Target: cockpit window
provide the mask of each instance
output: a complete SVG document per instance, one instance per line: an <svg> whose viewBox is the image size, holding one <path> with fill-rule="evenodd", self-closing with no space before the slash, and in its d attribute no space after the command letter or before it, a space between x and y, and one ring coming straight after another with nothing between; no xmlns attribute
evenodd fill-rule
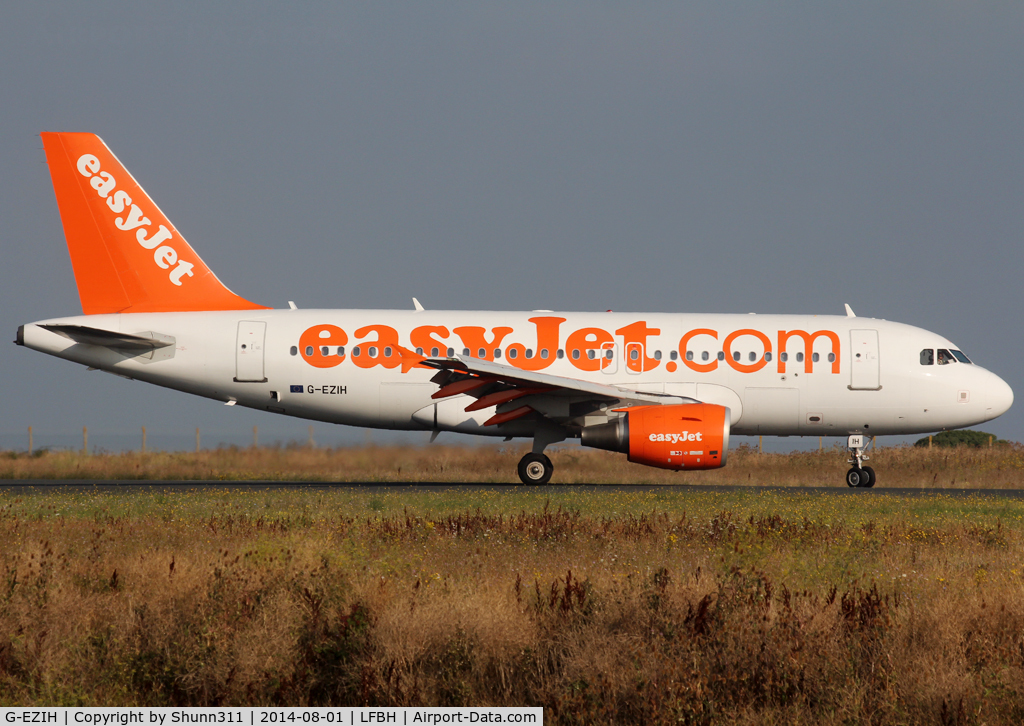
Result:
<svg viewBox="0 0 1024 726"><path fill-rule="evenodd" d="M945 365L957 362L957 359L948 350L942 349L938 349L938 365Z"/></svg>
<svg viewBox="0 0 1024 726"><path fill-rule="evenodd" d="M960 362L969 364L973 363L970 360L965 354L958 350L951 350L951 352L956 359Z"/></svg>
<svg viewBox="0 0 1024 726"><path fill-rule="evenodd" d="M920 365L934 365L934 349L923 349L920 353Z"/></svg>

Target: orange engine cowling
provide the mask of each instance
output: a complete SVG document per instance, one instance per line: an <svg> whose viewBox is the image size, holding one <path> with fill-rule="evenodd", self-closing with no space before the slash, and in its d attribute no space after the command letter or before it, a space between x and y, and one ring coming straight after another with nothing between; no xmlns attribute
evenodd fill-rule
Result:
<svg viewBox="0 0 1024 726"><path fill-rule="evenodd" d="M609 423L584 428L581 433L581 443L586 446L627 453L629 461L655 467L675 470L686 469L714 469L726 465L730 428L730 413L728 408L713 404L695 403L688 404L644 406L626 409L620 418Z"/></svg>

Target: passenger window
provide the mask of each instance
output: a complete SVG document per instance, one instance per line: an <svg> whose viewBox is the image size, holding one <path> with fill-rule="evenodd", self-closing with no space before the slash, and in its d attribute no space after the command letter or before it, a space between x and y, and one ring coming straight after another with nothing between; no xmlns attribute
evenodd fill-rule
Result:
<svg viewBox="0 0 1024 726"><path fill-rule="evenodd" d="M784 352L780 353L780 359L783 363L788 361L788 354L787 352Z"/></svg>
<svg viewBox="0 0 1024 726"><path fill-rule="evenodd" d="M388 358L392 357L392 355L393 351L391 347L386 347L384 350L384 357Z"/></svg>
<svg viewBox="0 0 1024 726"><path fill-rule="evenodd" d="M510 348L507 352L507 357L510 359L515 359L517 356L517 350Z"/></svg>
<svg viewBox="0 0 1024 726"><path fill-rule="evenodd" d="M748 357L750 362L754 362L757 360L757 356L755 352L750 352Z"/></svg>
<svg viewBox="0 0 1024 726"><path fill-rule="evenodd" d="M580 357L580 353L579 349L574 349L571 354L573 360L578 360Z"/></svg>
<svg viewBox="0 0 1024 726"><path fill-rule="evenodd" d="M495 359L499 359L502 357L502 353L500 348L494 350L494 357Z"/></svg>
<svg viewBox="0 0 1024 726"><path fill-rule="evenodd" d="M929 366L934 364L934 349L923 349L920 353L920 364Z"/></svg>
<svg viewBox="0 0 1024 726"><path fill-rule="evenodd" d="M447 357L454 357L455 353L454 348L449 347L448 349L447 347Z"/></svg>
<svg viewBox="0 0 1024 726"><path fill-rule="evenodd" d="M423 348L419 347L415 351L417 355L424 355L424 353Z"/></svg>
<svg viewBox="0 0 1024 726"><path fill-rule="evenodd" d="M725 360L725 356L724 351L720 351L717 353L717 357L719 361L723 361Z"/></svg>
<svg viewBox="0 0 1024 726"><path fill-rule="evenodd" d="M587 352L588 358L592 360L596 358L596 351L590 348Z"/></svg>
<svg viewBox="0 0 1024 726"><path fill-rule="evenodd" d="M638 360L639 356L639 354L638 350L634 348L630 350L630 359L634 361ZM688 352L688 357L692 357Z"/></svg>
<svg viewBox="0 0 1024 726"><path fill-rule="evenodd" d="M564 356L564 352L563 349L558 349L556 353L556 357L561 360Z"/></svg>
<svg viewBox="0 0 1024 726"><path fill-rule="evenodd" d="M942 349L938 349L938 365L945 365L957 362L956 360L948 350Z"/></svg>
<svg viewBox="0 0 1024 726"><path fill-rule="evenodd" d="M547 349L541 349L540 353L540 357L543 359L547 359L549 356L549 350Z"/></svg>
<svg viewBox="0 0 1024 726"><path fill-rule="evenodd" d="M486 357L486 351L483 347L478 350L478 355L477 357L482 359Z"/></svg>
<svg viewBox="0 0 1024 726"><path fill-rule="evenodd" d="M612 349L608 349L605 353L605 358L609 360L613 359L614 352Z"/></svg>
<svg viewBox="0 0 1024 726"><path fill-rule="evenodd" d="M693 352L688 350L686 353L685 357L687 361L691 361L694 359Z"/></svg>
<svg viewBox="0 0 1024 726"><path fill-rule="evenodd" d="M677 360L678 356L678 351L674 350L670 352L670 360L674 361Z"/></svg>
<svg viewBox="0 0 1024 726"><path fill-rule="evenodd" d="M375 346L372 346L368 348L368 356L371 358L376 358L378 350Z"/></svg>
<svg viewBox="0 0 1024 726"><path fill-rule="evenodd" d="M307 346L305 349L305 355L310 358L313 354L314 350L312 346Z"/></svg>
<svg viewBox="0 0 1024 726"><path fill-rule="evenodd" d="M765 360L769 363L772 359L772 353L767 351L764 355Z"/></svg>
<svg viewBox="0 0 1024 726"><path fill-rule="evenodd" d="M662 358L662 353L660 350L656 350L654 354L654 359L660 361Z"/></svg>
<svg viewBox="0 0 1024 726"><path fill-rule="evenodd" d="M297 346L291 346L290 351L291 356L295 356L298 354L298 350Z"/></svg>
<svg viewBox="0 0 1024 726"><path fill-rule="evenodd" d="M533 353L532 349L527 349L525 352L525 358L528 359L532 359L533 355Z"/></svg>
<svg viewBox="0 0 1024 726"><path fill-rule="evenodd" d="M468 357L470 356L470 351L468 348L464 348L462 352L462 355Z"/></svg>
<svg viewBox="0 0 1024 726"><path fill-rule="evenodd" d="M352 356L355 357L359 357L361 354L361 350L359 346L355 346L352 350Z"/></svg>
<svg viewBox="0 0 1024 726"><path fill-rule="evenodd" d="M812 361L814 362L818 362L819 360L819 354L816 352L812 354Z"/></svg>
<svg viewBox="0 0 1024 726"><path fill-rule="evenodd" d="M734 351L733 354L733 360L738 362L740 360L741 356L741 355L738 351Z"/></svg>
<svg viewBox="0 0 1024 726"><path fill-rule="evenodd" d="M709 358L709 354L708 351L703 351L701 355L701 359L706 362Z"/></svg>
<svg viewBox="0 0 1024 726"><path fill-rule="evenodd" d="M796 361L799 362L803 362L804 358L804 354L802 352L798 352L796 355Z"/></svg>
<svg viewBox="0 0 1024 726"><path fill-rule="evenodd" d="M343 357L345 354L345 350L344 346L340 346L337 351L337 355Z"/></svg>
<svg viewBox="0 0 1024 726"><path fill-rule="evenodd" d="M835 362L836 358L835 354L833 353L829 353L828 357L828 361L831 362Z"/></svg>
<svg viewBox="0 0 1024 726"><path fill-rule="evenodd" d="M438 357L440 353L439 348L435 347L431 349L431 357Z"/></svg>

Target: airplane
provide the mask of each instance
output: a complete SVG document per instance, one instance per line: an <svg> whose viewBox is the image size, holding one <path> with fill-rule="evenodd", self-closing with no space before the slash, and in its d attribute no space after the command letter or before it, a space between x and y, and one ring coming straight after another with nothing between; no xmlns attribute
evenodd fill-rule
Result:
<svg viewBox="0 0 1024 726"><path fill-rule="evenodd" d="M1013 391L1000 377L972 362L956 345L940 335L906 324L856 316L847 304L845 316L560 312L433 311L413 299L412 310L356 310L272 309L241 298L224 285L97 135L86 133L41 134L84 314L20 325L16 344L93 368L223 402L316 421L393 430L447 432L532 440L532 450L519 461L518 474L523 484L546 484L554 472L546 447L571 438L583 445L626 454L630 462L671 470L713 469L727 465L730 435L845 436L851 455L846 485L870 489L877 480L864 452L868 437L948 430L978 424L1003 414L1013 403Z"/></svg>

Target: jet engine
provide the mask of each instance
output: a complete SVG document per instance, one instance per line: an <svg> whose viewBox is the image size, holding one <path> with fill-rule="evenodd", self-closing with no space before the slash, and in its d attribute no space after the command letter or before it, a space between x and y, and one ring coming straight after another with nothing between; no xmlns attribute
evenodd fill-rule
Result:
<svg viewBox="0 0 1024 726"><path fill-rule="evenodd" d="M582 445L628 454L628 461L654 467L674 470L720 468L726 464L730 430L730 413L727 407L711 404L696 403L690 404L643 406L620 410L621 416L612 422L584 428L581 433Z"/></svg>

